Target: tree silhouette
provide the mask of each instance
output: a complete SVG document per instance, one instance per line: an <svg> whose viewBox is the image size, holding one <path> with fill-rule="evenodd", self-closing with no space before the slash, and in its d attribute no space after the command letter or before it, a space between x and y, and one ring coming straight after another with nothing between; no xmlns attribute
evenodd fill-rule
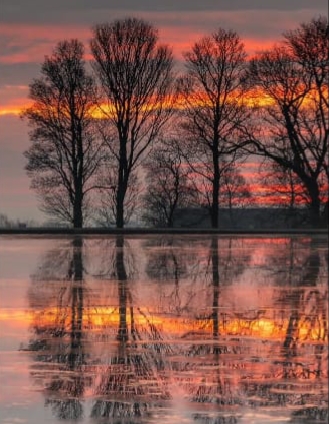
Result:
<svg viewBox="0 0 329 424"><path fill-rule="evenodd" d="M93 38L91 42L91 48L94 58L93 67L103 88L104 96L102 100L108 107L108 112L102 106L102 112L106 117L104 121L103 136L108 148L111 166L115 169L114 178L115 196L111 199L114 203L116 226L121 229L124 225L124 214L126 193L130 184L133 172L146 154L148 149L160 134L166 122L172 114L171 101L173 86L173 61L172 54L168 47L158 44L158 38L156 29L146 22L133 18L128 18L123 20L117 20L110 24L96 25L93 30ZM102 192L108 188L104 185Z"/></svg>
<svg viewBox="0 0 329 424"><path fill-rule="evenodd" d="M116 188L117 180L117 167L115 161L108 158L103 166L102 166L97 179L100 189L100 195L99 203L95 216L96 223L104 227L116 226L116 206L117 186ZM140 206L141 194L142 190L140 178L138 177L137 172L131 172L127 189L124 201L124 208L123 219L125 224L129 222L136 211L136 207Z"/></svg>
<svg viewBox="0 0 329 424"><path fill-rule="evenodd" d="M218 227L219 194L221 174L225 165L234 161L241 145L241 130L249 118L250 111L247 107L244 100L245 88L243 82L246 68L245 61L246 55L243 44L236 33L219 28L217 32L210 36L202 38L199 42L195 43L191 50L185 54L187 73L181 80L180 91L182 98L182 137L186 142L186 159L193 171L211 187L210 209L211 225L214 229Z"/></svg>
<svg viewBox="0 0 329 424"><path fill-rule="evenodd" d="M314 226L319 224L321 205L323 198L323 177L327 178L324 185L328 187L328 139L329 135L328 102L328 44L327 29L328 25L326 17L321 17L306 24L302 24L299 28L286 34L284 42L275 46L270 50L261 53L252 60L250 66L250 77L253 84L267 97L269 101L255 110L255 120L261 123L257 132L253 127L254 132L251 137L258 153L277 163L281 167L291 171L298 176L308 195L311 214L311 221Z"/></svg>
<svg viewBox="0 0 329 424"><path fill-rule="evenodd" d="M248 184L243 174L238 171L238 164L234 163L230 166L224 168L221 176L220 197L220 201L223 207L228 207L230 215L230 223L233 228L236 224L236 220L233 216L233 207L236 211L243 208L250 206L254 201L253 197L251 193L251 189Z"/></svg>
<svg viewBox="0 0 329 424"><path fill-rule="evenodd" d="M143 198L143 202L145 210L143 217L145 222L157 227L173 227L175 213L178 208L190 205L196 201L196 192L190 178L190 172L186 163L178 141L174 139L165 140L152 151L145 165L146 173L147 191Z"/></svg>
<svg viewBox="0 0 329 424"><path fill-rule="evenodd" d="M307 224L308 219L307 219L304 209L300 206L307 204L309 200L304 188L298 176L290 169L285 168L272 161L265 161L262 167L264 168L265 174L263 178L264 184L267 189L267 195L275 197L277 206L286 208L285 218L287 227L292 226L299 226L303 224Z"/></svg>
<svg viewBox="0 0 329 424"><path fill-rule="evenodd" d="M94 106L95 92L94 80L86 72L83 58L84 54L83 44L76 40L59 42L51 56L46 57L41 69L42 76L31 83L29 95L33 105L23 112L22 117L27 120L31 128L30 137L32 141L32 145L24 154L28 161L26 168L28 174L32 180L32 188L35 189L41 203L41 210L61 222L72 225L76 228L82 228L84 219L90 214L89 194L93 187L93 180L102 159L102 143L97 139L95 126L91 111Z"/></svg>

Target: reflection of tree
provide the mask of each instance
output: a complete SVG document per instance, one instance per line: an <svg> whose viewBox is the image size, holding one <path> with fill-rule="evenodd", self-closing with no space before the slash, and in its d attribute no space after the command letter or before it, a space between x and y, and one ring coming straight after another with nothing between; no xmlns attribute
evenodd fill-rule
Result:
<svg viewBox="0 0 329 424"><path fill-rule="evenodd" d="M233 238L228 238L218 239L215 235L211 240L209 248L208 256L205 267L199 269L199 279L203 279L207 284L209 288L208 295L212 300L208 299L207 303L211 308L195 316L200 325L200 329L208 330L211 328L213 340L219 339L221 324L224 328L227 317L227 311L221 310L219 300L220 298L221 288L229 287L244 271L249 264L251 253L248 248L244 249L243 241L239 241ZM236 249L239 249L239 255L235 254Z"/></svg>
<svg viewBox="0 0 329 424"><path fill-rule="evenodd" d="M120 342L124 342L128 340L127 317L127 275L125 267L124 258L124 241L123 237L117 237L116 242L116 261L115 265L117 271L119 303L119 326L117 338Z"/></svg>
<svg viewBox="0 0 329 424"><path fill-rule="evenodd" d="M86 363L86 355L83 334L83 317L85 290L83 278L83 262L82 247L83 243L81 237L75 237L67 248L49 252L34 278L36 286L30 293L31 304L33 305L38 288L42 287L42 294L48 293L48 312L42 311L36 312L33 326L35 334L35 339L30 341L29 350L36 352L35 360L37 361L33 373L34 377L41 381L47 394L46 405L51 405L55 415L61 419L77 419L83 415L81 400L86 387L90 384L90 380L83 371ZM44 281L51 285L51 293L42 286ZM49 364L43 366L39 362ZM54 286L50 281L55 280ZM49 372L50 368L53 372Z"/></svg>
<svg viewBox="0 0 329 424"><path fill-rule="evenodd" d="M302 409L297 411L293 411L291 420L290 421L291 424L309 424L311 423L324 424L328 423L328 408L320 407L317 406L313 407L306 407Z"/></svg>
<svg viewBox="0 0 329 424"><path fill-rule="evenodd" d="M46 405L51 406L54 414L60 419L78 419L84 415L81 399L86 395L86 388L95 385L95 393L98 399L94 402L91 413L93 418L112 418L137 417L147 412L153 402L170 398L167 387L166 364L164 356L171 351L170 346L163 339L161 332L147 311L138 305L134 306L130 282L136 275L135 259L128 242L121 237L105 239L96 245L93 239L74 238L72 242L66 241L44 256L42 264L33 276L33 286L30 290L30 303L34 311L33 327L35 338L29 342L28 350L33 351L35 362L32 373L36 381L40 383L46 395ZM88 291L88 301L86 305L86 289L84 279L86 275L106 283L105 302L97 293ZM92 362L86 352L86 342L94 337L101 343L104 339L108 350L105 357L96 352ZM94 331L92 317L89 313L91 299L106 309L96 316L103 320L102 337ZM108 327L104 320L110 315L119 322L112 342L106 333ZM97 253L96 268L93 262L88 263L86 252L88 247ZM115 297L118 301L117 307L113 307L114 297L106 297L113 286L117 287ZM115 352L110 346L115 343ZM92 370L99 370L99 376ZM96 305L92 310L98 311Z"/></svg>
<svg viewBox="0 0 329 424"><path fill-rule="evenodd" d="M219 343L219 337L220 333L219 326L219 306L220 284L220 262L217 237L212 237L209 254L209 259L205 277L211 276L212 298L210 314L204 315L200 321L204 330L210 325L212 329L211 337L208 332L199 333L202 337L201 342L194 342L186 353L188 357L198 358L198 361L187 362L184 367L184 371L192 369L195 367L205 366L206 370L196 383L187 383L187 389L192 401L205 403L210 402L225 404L231 402L231 391L230 386L223 378L220 372L219 362L221 353L226 351L225 345Z"/></svg>
<svg viewBox="0 0 329 424"><path fill-rule="evenodd" d="M309 255L305 261L299 287L292 291L291 296L288 300L291 312L282 351L282 374L283 384L278 383L278 388L285 392L287 386L298 385L298 381L304 381L302 393L291 395L279 394L282 403L292 402L291 398L299 405L309 405L294 413L295 417L301 418L305 416L310 419L314 416L323 417L328 415L328 409L323 410L319 403L319 399L311 393L310 385L305 383L318 380L317 385L323 384L320 379L329 377L326 367L325 344L328 340L328 328L326 315L327 294L321 293L317 286L320 270L320 257L318 249L311 243ZM306 357L311 350L313 356L312 361L302 361L300 357Z"/></svg>
<svg viewBox="0 0 329 424"><path fill-rule="evenodd" d="M216 237L212 237L211 244L211 255L212 275L213 295L212 312L213 332L213 336L214 340L217 340L219 335L219 324L218 320L219 312L219 295L220 287L219 282L220 284L219 268L218 245L218 241Z"/></svg>
<svg viewBox="0 0 329 424"><path fill-rule="evenodd" d="M129 284L128 274L126 270L125 253L129 247L122 236L116 237L113 273L118 285L119 313L116 352L108 358L107 364L103 366L99 383L95 390L96 395L101 398L94 403L91 414L93 418L114 418L116 423L122 422L116 420L131 417L139 417L148 412L151 402L170 398L169 392L163 374L165 364L161 357L169 348L163 341L160 333L157 328L140 308L136 308L139 316L144 322L143 326L137 322L131 295Z"/></svg>
<svg viewBox="0 0 329 424"><path fill-rule="evenodd" d="M304 275L302 275L302 287L295 288L289 293L287 293L286 299L290 305L291 311L285 339L283 345L286 357L297 356L297 347L299 336L300 325L304 314L308 312L304 310L303 303L308 303L312 296L318 297L319 293L317 290L311 290L307 295L305 288L309 286L311 287L316 286L316 284L320 269L320 262L319 251L312 249L309 256L305 262L304 268L305 270ZM311 327L314 322L315 314L312 318L312 311L311 315L304 317L310 321ZM291 279L291 275L289 275L289 279Z"/></svg>
<svg viewBox="0 0 329 424"><path fill-rule="evenodd" d="M327 273L324 245L307 238L264 240L212 236L207 239L196 236L149 238L141 242L134 237L128 240L120 237L78 238L61 241L59 247L46 254L41 265L33 276L29 295L33 316L32 321L33 339L28 346L35 361L32 367L33 377L41 386L54 415L62 419L78 419L84 415L82 399L93 393L91 405L92 420L114 424L140 421L174 396L177 389L190 403L192 420L198 424L238 423L237 413L241 407L290 407L294 409L293 422L306 422L318 416L321 423L328 411L321 403L321 393L326 393L323 384L327 377L326 362L328 333L326 291L324 283ZM239 302L240 288L249 277L265 276L256 286L260 293L261 306L248 310L250 303ZM146 279L142 272L143 261L140 252L146 252ZM273 283L268 301L262 293ZM263 253L263 258L254 249L259 242ZM250 262L251 255L256 262Z"/></svg>
<svg viewBox="0 0 329 424"><path fill-rule="evenodd" d="M180 374L188 376L192 372L193 378L180 377L180 383L184 388L189 398L193 402L216 405L221 405L220 410L214 407L212 413L203 413L193 414L193 421L202 424L212 424L237 423L237 418L231 408L240 402L231 373L226 367L232 360L232 355L238 354L238 347L228 343L226 338L222 333L226 318L226 311L221 308L221 293L223 288L231 285L238 276L242 274L250 259L250 252L236 244L236 240L229 238L220 238L213 236L208 247L208 260L199 268L198 280L203 279L209 286L206 311L194 314L197 328L194 333L187 333L182 338L186 340L185 359L181 365L175 364ZM239 246L240 248L239 255L235 256L233 251Z"/></svg>
<svg viewBox="0 0 329 424"><path fill-rule="evenodd" d="M162 281L174 280L176 282L186 274L187 261L194 258L189 258L182 248L183 244L181 240L169 235L169 236L151 239L147 240L145 244L146 249L149 250L148 255L148 261L146 271L150 279L157 281L161 280Z"/></svg>
<svg viewBox="0 0 329 424"><path fill-rule="evenodd" d="M297 240L291 239L282 254L287 260L281 268L281 273L275 272L274 275L280 276L280 280L285 282L285 288L280 281L280 288L276 308L281 310L283 321L282 327L286 329L282 341L282 345L277 344L271 353L271 372L266 375L259 373L253 376L253 382L242 379L242 386L251 403L255 402L265 406L271 405L282 406L302 406L302 408L293 412L292 422L297 423L310 422L314 419L318 422L327 422L328 411L319 395L326 392L322 382L329 376L326 367L325 347L328 339L327 306L327 293L319 287L321 263L320 252L314 239L309 240L303 244Z"/></svg>
<svg viewBox="0 0 329 424"><path fill-rule="evenodd" d="M212 240L210 247L208 241L203 238L187 236L185 237L166 236L159 238L149 239L144 245L148 259L146 269L148 277L155 282L161 281L161 295L167 313L174 313L178 316L187 316L195 315L201 329L210 325L219 326L216 304L219 294L219 279L222 285L229 286L244 270L250 259L250 251L243 246L243 242L229 238L217 239L216 235ZM210 312L201 311L203 302L205 301ZM239 248L239 255L235 256L233 252L235 248ZM209 303L211 298L213 303ZM217 240L219 245L216 247Z"/></svg>
<svg viewBox="0 0 329 424"><path fill-rule="evenodd" d="M196 253L191 249L186 249L186 244L190 242L189 240L168 235L160 238L148 239L144 245L148 259L146 267L146 271L149 278L156 284L161 283L161 287L165 286L164 292L161 296L163 302L166 306L166 313L174 313L178 316L185 314L191 310L191 301L196 296L195 284L198 273L198 259ZM182 279L189 280L189 284L181 285Z"/></svg>

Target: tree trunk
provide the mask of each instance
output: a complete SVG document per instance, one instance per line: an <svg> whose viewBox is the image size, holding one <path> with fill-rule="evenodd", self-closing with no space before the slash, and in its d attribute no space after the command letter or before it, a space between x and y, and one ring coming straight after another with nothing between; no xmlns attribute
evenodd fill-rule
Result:
<svg viewBox="0 0 329 424"><path fill-rule="evenodd" d="M213 154L213 162L214 172L213 179L212 194L211 217L211 227L214 228L218 228L219 203L219 188L220 180L219 163L218 150L217 152L218 146L217 148L218 143L214 144L215 146Z"/></svg>
<svg viewBox="0 0 329 424"><path fill-rule="evenodd" d="M310 220L313 227L317 227L320 226L321 222L320 207L320 201L318 198L314 198L311 202L310 213Z"/></svg>
<svg viewBox="0 0 329 424"><path fill-rule="evenodd" d="M173 228L173 216L171 213L170 215L167 222L167 228Z"/></svg>
<svg viewBox="0 0 329 424"><path fill-rule="evenodd" d="M328 227L328 216L329 204L329 200L327 200L327 201L324 208L323 212L321 216L321 227L325 227L324 228Z"/></svg>
<svg viewBox="0 0 329 424"><path fill-rule="evenodd" d="M174 224L174 212L176 208L176 203L178 202L175 202L175 204L169 207L169 215L167 219L167 226L168 228L172 228Z"/></svg>
<svg viewBox="0 0 329 424"><path fill-rule="evenodd" d="M119 185L117 190L117 196L116 215L116 227L119 228L123 228L124 226L124 201L125 193L122 186Z"/></svg>
<svg viewBox="0 0 329 424"><path fill-rule="evenodd" d="M118 175L118 181L116 197L116 228L124 228L124 202L128 184L127 162L127 158L126 145L127 141L125 139L120 141L120 155Z"/></svg>
<svg viewBox="0 0 329 424"><path fill-rule="evenodd" d="M229 191L229 210L230 220L230 224L232 228L235 226L233 220L233 211L232 198L232 194L230 190Z"/></svg>
<svg viewBox="0 0 329 424"><path fill-rule="evenodd" d="M316 180L312 179L311 179L305 183L307 190L311 200L310 207L310 221L312 226L316 227L320 226L321 222L321 213L320 207L321 203L320 198L319 188Z"/></svg>
<svg viewBox="0 0 329 424"><path fill-rule="evenodd" d="M75 200L74 198L73 213L73 224L74 228L82 228L83 224L82 204L82 195L81 190L78 190L76 193Z"/></svg>

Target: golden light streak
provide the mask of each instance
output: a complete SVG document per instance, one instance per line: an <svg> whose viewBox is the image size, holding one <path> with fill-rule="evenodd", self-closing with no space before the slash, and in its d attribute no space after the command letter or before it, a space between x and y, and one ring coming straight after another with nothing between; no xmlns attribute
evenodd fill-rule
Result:
<svg viewBox="0 0 329 424"><path fill-rule="evenodd" d="M260 88L253 88L243 95L243 96L239 102L244 104L251 108L272 106L276 103L274 97L266 93ZM22 98L18 104L8 104L5 106L0 106L0 116L11 115L20 115L24 109L32 106L32 102ZM90 115L96 119L103 119L115 113L115 108L108 103L104 103L99 106L100 107L94 106L90 108ZM179 94L174 104L169 99L164 101L164 104L160 105L160 103L154 102L152 107L152 101L151 99L144 108L144 110L158 109L160 107L164 107L164 108L172 106L178 110L184 109L184 100ZM194 102L194 106L211 106L211 102L204 93L194 93L196 98ZM311 104L320 96L315 88L304 98L303 103L306 106ZM235 100L239 94L230 93L228 97L228 102ZM328 97L328 87L324 87L323 92L323 97Z"/></svg>
<svg viewBox="0 0 329 424"><path fill-rule="evenodd" d="M25 101L27 100L22 100L21 102L17 103L9 104L5 106L0 106L0 116L15 116L19 117L24 109L25 109L32 106L31 102Z"/></svg>
<svg viewBox="0 0 329 424"><path fill-rule="evenodd" d="M0 109L0 116L6 116L10 115L19 116L21 112L21 109L13 108L8 108L6 109Z"/></svg>
<svg viewBox="0 0 329 424"><path fill-rule="evenodd" d="M138 327L146 327L152 324L162 333L184 339L189 338L212 337L213 324L211 319L174 318L158 315L151 315L149 309L138 308L141 313L134 313L134 324ZM222 316L219 316L219 335L226 336L255 337L260 339L285 340L289 323L288 317L277 320L271 318L261 317L257 319L250 319L231 317L226 317L224 321ZM27 325L53 328L63 325L69 332L72 309L68 307L59 309L54 307L46 309L33 311L20 310L0 312L0 322L2 326L10 322L23 327ZM115 333L120 325L120 316L117 307L94 307L83 310L82 326L83 331L99 331ZM315 341L329 339L325 326L321 325L320 320L313 326L308 319L301 317L296 332L299 340ZM128 329L132 323L129 308L127 308L126 320Z"/></svg>

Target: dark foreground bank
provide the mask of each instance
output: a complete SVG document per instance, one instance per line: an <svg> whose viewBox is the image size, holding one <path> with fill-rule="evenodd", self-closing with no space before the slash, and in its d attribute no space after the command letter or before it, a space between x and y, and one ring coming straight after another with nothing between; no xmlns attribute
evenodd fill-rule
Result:
<svg viewBox="0 0 329 424"><path fill-rule="evenodd" d="M121 234L134 235L161 234L221 234L254 235L277 234L315 234L328 235L328 229L301 229L277 229L249 230L226 229L198 228L126 228L122 229L112 228L83 228L79 229L71 228L51 228L37 227L35 228L0 228L0 235L25 235L45 235L49 234L56 235L100 235L104 234L113 235Z"/></svg>

